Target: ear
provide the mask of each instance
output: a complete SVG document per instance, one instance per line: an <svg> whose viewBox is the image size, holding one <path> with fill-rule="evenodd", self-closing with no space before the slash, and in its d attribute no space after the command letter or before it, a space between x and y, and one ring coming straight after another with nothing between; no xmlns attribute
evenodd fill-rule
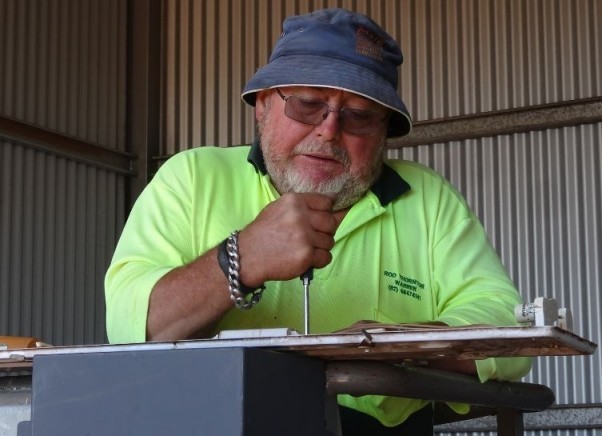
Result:
<svg viewBox="0 0 602 436"><path fill-rule="evenodd" d="M257 92L256 96L255 111L255 117L258 122L263 119L264 113L270 108L267 101L270 93L264 90L262 90Z"/></svg>

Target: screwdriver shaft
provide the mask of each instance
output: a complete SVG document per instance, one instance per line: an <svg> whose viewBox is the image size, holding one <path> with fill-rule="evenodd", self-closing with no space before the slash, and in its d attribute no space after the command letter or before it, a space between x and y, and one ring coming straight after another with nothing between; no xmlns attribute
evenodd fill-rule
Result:
<svg viewBox="0 0 602 436"><path fill-rule="evenodd" d="M304 285L303 283L304 289L304 335L308 335L310 331L310 317L309 294L309 281L304 280Z"/></svg>

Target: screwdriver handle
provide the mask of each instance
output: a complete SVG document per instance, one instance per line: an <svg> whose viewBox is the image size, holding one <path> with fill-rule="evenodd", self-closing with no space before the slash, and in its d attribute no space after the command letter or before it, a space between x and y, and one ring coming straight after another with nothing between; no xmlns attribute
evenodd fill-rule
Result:
<svg viewBox="0 0 602 436"><path fill-rule="evenodd" d="M303 273L300 277L300 278L303 282L304 286L305 284L309 284L313 278L313 268L310 267L310 268Z"/></svg>
<svg viewBox="0 0 602 436"><path fill-rule="evenodd" d="M310 317L309 294L309 287L310 283L313 278L313 268L310 268L302 274L300 278L303 284L304 292L304 334L309 334L310 330Z"/></svg>

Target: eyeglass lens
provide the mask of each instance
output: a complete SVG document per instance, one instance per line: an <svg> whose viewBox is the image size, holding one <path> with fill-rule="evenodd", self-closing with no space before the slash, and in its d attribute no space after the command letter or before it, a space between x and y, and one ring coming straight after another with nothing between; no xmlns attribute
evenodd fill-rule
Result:
<svg viewBox="0 0 602 436"><path fill-rule="evenodd" d="M332 109L324 102L319 100L293 95L289 96L285 96L277 89L278 93L285 102L285 115L293 120L310 125L318 125L327 118L329 112L339 112L339 122L342 130L348 133L358 135L370 135L375 133L380 127L382 123L387 117L372 111L349 108L343 108L339 110Z"/></svg>

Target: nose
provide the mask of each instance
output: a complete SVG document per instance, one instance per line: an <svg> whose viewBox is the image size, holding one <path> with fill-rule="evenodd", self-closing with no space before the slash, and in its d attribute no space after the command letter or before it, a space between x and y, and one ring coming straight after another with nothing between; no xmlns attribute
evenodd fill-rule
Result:
<svg viewBox="0 0 602 436"><path fill-rule="evenodd" d="M324 116L324 120L320 123L316 125L314 129L317 135L322 137L325 140L331 140L336 139L340 136L341 132L340 111L336 110L329 109Z"/></svg>

